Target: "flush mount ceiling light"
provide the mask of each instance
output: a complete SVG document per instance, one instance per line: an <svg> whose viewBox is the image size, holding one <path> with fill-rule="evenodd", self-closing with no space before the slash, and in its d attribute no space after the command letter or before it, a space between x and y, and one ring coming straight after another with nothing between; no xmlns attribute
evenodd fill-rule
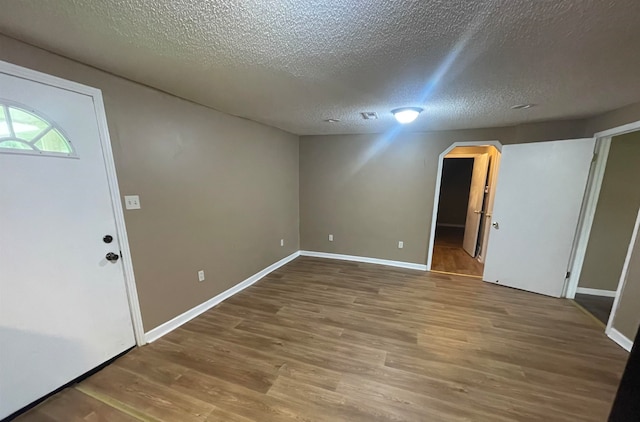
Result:
<svg viewBox="0 0 640 422"><path fill-rule="evenodd" d="M511 109L516 110L522 110L531 108L535 106L535 104L517 104L519 105L514 105L510 107Z"/></svg>
<svg viewBox="0 0 640 422"><path fill-rule="evenodd" d="M334 118L328 118L330 119L325 119L324 122L331 123L337 123L341 121L340 119Z"/></svg>
<svg viewBox="0 0 640 422"><path fill-rule="evenodd" d="M404 124L410 123L414 121L423 110L422 108L416 107L404 107L402 108L398 108L391 111L391 112L399 123Z"/></svg>

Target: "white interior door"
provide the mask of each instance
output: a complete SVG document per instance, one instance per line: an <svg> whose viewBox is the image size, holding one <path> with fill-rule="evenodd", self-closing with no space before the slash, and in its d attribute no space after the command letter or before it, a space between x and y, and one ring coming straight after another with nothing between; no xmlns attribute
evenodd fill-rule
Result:
<svg viewBox="0 0 640 422"><path fill-rule="evenodd" d="M472 175L467 212L465 225L465 229L463 243L463 248L471 257L476 257L478 236L482 218L483 204L489 161L489 154L480 154L474 157L474 161Z"/></svg>
<svg viewBox="0 0 640 422"><path fill-rule="evenodd" d="M0 419L45 395L135 345L121 260L109 261L104 257L110 252L120 255L120 250L93 97L0 72L0 234ZM71 157L65 154L65 136L71 143ZM114 237L110 244L102 239L107 235ZM47 151L63 152L52 157Z"/></svg>
<svg viewBox="0 0 640 422"><path fill-rule="evenodd" d="M483 280L555 297L562 295L568 265L595 144L595 139L568 140L503 146L492 220L493 226L488 246Z"/></svg>

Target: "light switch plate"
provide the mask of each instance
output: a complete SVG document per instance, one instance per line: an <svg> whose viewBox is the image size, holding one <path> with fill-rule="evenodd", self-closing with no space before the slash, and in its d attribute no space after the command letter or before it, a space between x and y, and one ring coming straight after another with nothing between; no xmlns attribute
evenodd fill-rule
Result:
<svg viewBox="0 0 640 422"><path fill-rule="evenodd" d="M398 243L398 247L399 249L403 249L404 245L404 242L403 241L399 241Z"/></svg>
<svg viewBox="0 0 640 422"><path fill-rule="evenodd" d="M141 208L140 204L140 200L138 195L126 195L125 197L124 195L125 208L128 210L139 209Z"/></svg>

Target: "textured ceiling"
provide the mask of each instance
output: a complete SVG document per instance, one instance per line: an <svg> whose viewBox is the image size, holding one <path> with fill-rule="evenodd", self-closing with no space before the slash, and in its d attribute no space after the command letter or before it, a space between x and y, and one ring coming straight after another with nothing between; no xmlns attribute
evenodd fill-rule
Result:
<svg viewBox="0 0 640 422"><path fill-rule="evenodd" d="M3 0L1 7L0 32L74 59L234 115L241 116L299 134L384 132L395 125L389 110L401 106L422 106L426 110L410 127L411 131L502 126L530 121L588 116L640 101L640 0L328 0L324 1L296 0ZM358 113L375 110L381 119L365 122ZM531 110L513 111L509 106L521 103L539 104ZM324 123L327 118L340 118L341 123Z"/></svg>

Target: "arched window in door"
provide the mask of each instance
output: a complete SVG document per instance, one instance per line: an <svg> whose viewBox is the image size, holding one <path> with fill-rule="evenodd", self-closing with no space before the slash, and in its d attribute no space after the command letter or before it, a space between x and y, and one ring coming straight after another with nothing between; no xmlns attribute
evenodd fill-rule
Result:
<svg viewBox="0 0 640 422"><path fill-rule="evenodd" d="M14 104L0 101L0 152L73 157L77 156L71 143L62 130L56 123L48 120L36 112Z"/></svg>

